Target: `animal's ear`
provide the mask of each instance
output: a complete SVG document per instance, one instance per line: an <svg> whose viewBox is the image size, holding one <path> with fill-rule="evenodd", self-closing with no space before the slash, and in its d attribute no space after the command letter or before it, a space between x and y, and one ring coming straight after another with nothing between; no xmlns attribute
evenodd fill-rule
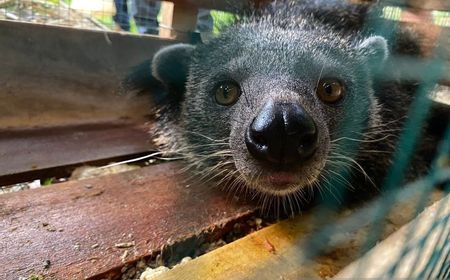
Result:
<svg viewBox="0 0 450 280"><path fill-rule="evenodd" d="M371 69L377 70L383 65L389 54L387 40L380 36L373 36L366 39L359 43L358 48L360 54L364 57L365 61Z"/></svg>
<svg viewBox="0 0 450 280"><path fill-rule="evenodd" d="M193 45L185 44L176 44L164 48L158 51L154 56L151 65L152 76L162 83L166 87L170 94L175 94L177 99L181 99L185 91L185 87L192 53L195 47Z"/></svg>
<svg viewBox="0 0 450 280"><path fill-rule="evenodd" d="M134 67L128 74L122 82L121 86L123 92L151 93L153 100L158 104L175 104L182 100L184 95L188 72L192 52L194 46L186 44L178 44L166 47L158 51L151 60L148 60Z"/></svg>

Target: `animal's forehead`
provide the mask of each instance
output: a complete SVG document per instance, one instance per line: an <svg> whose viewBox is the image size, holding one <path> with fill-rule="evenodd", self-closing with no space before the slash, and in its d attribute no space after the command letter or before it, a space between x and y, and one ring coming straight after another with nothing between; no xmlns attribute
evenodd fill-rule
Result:
<svg viewBox="0 0 450 280"><path fill-rule="evenodd" d="M251 66L260 66L260 64L276 64L281 67L285 62L290 64L298 62L312 63L316 62L320 63L324 56L333 57L347 57L350 50L347 41L321 29L314 30L292 29L285 29L256 25L245 25L231 29L209 44L200 49L199 59L208 61L207 65L211 64L222 65L229 64L234 61L246 61L246 65Z"/></svg>
<svg viewBox="0 0 450 280"><path fill-rule="evenodd" d="M331 47L339 47L339 40L338 36L333 36L332 34L328 34L321 29L310 29L306 30L298 28L294 29L270 28L266 28L260 27L255 29L245 26L240 29L240 33L242 37L247 37L247 40L243 39L240 44L250 48L268 49L275 48L280 49L286 52L305 51L311 52L321 48L322 46Z"/></svg>

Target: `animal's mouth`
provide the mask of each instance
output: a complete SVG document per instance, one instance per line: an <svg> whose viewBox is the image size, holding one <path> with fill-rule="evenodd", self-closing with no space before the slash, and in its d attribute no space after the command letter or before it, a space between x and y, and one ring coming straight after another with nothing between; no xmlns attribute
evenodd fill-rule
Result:
<svg viewBox="0 0 450 280"><path fill-rule="evenodd" d="M283 170L259 166L260 169L259 176L245 176L247 185L251 188L255 189L263 193L270 194L277 196L283 196L298 192L307 187L312 185L319 179L321 171L324 166L318 162L313 163L315 164L309 164Z"/></svg>
<svg viewBox="0 0 450 280"><path fill-rule="evenodd" d="M297 180L295 175L290 172L287 172L281 171L279 172L274 172L271 174L266 175L265 178L263 176L263 180L266 181L270 184L277 188L283 189L290 185L295 184Z"/></svg>

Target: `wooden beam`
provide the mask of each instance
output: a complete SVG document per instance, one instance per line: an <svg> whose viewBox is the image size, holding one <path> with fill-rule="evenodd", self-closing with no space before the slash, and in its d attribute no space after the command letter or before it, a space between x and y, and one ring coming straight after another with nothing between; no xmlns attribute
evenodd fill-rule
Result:
<svg viewBox="0 0 450 280"><path fill-rule="evenodd" d="M175 42L171 40L164 40L153 36L142 36L113 32L96 31L18 22L0 21L0 110L2 114L0 120L0 128L13 128L72 125L89 122L103 122L123 119L144 120L151 107L150 97L144 96L131 97L119 94L120 83L126 73L134 66L152 57L154 53L162 47Z"/></svg>
<svg viewBox="0 0 450 280"><path fill-rule="evenodd" d="M35 171L71 165L134 154L149 152L155 146L151 144L148 125L121 121L104 123L89 123L81 125L19 129L0 129L0 181L0 185L8 184L4 180L7 175L14 175L30 171Z"/></svg>
<svg viewBox="0 0 450 280"><path fill-rule="evenodd" d="M368 233L372 230L371 225L380 204L376 201L363 207L338 213L333 213L314 210L303 214L291 220L284 221L265 228L186 263L178 266L151 279L154 280L201 280L205 279L224 280L232 279L263 280L282 279L286 280L309 279L325 279L333 276L350 263L358 258L365 243ZM413 219L418 202L424 192L419 188L407 189L400 191L387 216L383 217L382 223L383 227L377 240L382 240L408 222ZM324 228L321 228L337 222L334 232L321 242L326 250L316 258L310 259L307 254L312 249L311 240ZM442 197L442 192L437 190L430 195L428 205Z"/></svg>
<svg viewBox="0 0 450 280"><path fill-rule="evenodd" d="M218 189L210 186L193 184L187 185L179 171L181 167L175 163L152 166L133 171L107 176L58 184L49 187L8 194L0 195L0 279L16 279L34 274L45 276L45 279L120 279L120 269L125 265L156 254L164 246L191 239L190 243L201 242L195 237L204 232L215 233L229 223L248 215L255 210L254 206L229 199Z"/></svg>
<svg viewBox="0 0 450 280"><path fill-rule="evenodd" d="M162 1L161 4L161 20L160 25L159 36L163 38L172 38L172 33L173 33L171 29L172 27L173 15L174 3L172 2Z"/></svg>
<svg viewBox="0 0 450 280"><path fill-rule="evenodd" d="M179 41L190 42L191 40L191 33L196 30L198 9L196 5L193 5L189 3L183 2L169 3L171 2L163 2L161 7L162 13L162 18L160 26L161 26L159 35L165 38L175 39Z"/></svg>

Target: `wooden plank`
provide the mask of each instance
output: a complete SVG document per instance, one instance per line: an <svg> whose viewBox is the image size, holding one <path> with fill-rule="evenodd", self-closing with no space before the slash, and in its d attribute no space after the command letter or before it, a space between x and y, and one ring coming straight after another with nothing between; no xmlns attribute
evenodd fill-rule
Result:
<svg viewBox="0 0 450 280"><path fill-rule="evenodd" d="M162 1L161 4L161 20L160 25L159 36L163 38L171 38L172 34L171 28L172 28L173 11L174 7L174 3L172 2Z"/></svg>
<svg viewBox="0 0 450 280"><path fill-rule="evenodd" d="M195 31L197 22L197 16L198 10L197 6L188 4L182 2L175 4L171 2L162 2L161 6L162 14L162 19L161 19L159 35L163 38L177 39L178 41L191 42L191 33Z"/></svg>
<svg viewBox="0 0 450 280"><path fill-rule="evenodd" d="M254 206L231 200L218 189L202 185L187 185L179 172L180 167L176 162L148 167L133 171L97 178L63 183L48 187L0 196L0 279L17 279L34 273L45 276L49 279L82 279L86 278L99 279L103 278L120 279L119 271L122 266L158 252L162 246L192 237L204 231L222 227L229 222L252 213ZM118 248L115 244L133 242L131 248ZM120 260L126 250L130 251L124 261Z"/></svg>
<svg viewBox="0 0 450 280"><path fill-rule="evenodd" d="M191 38L191 32L195 31L197 23L198 8L189 4L179 3L174 4L173 12L172 27L173 31L172 35L173 35L175 39L186 41L189 41Z"/></svg>
<svg viewBox="0 0 450 280"><path fill-rule="evenodd" d="M341 271L335 278L338 279L350 279L355 277L369 279L445 279L438 277L440 271L448 270L450 263L450 240L448 239L450 235L450 194L428 208L415 219L390 236L390 237L378 244L362 258L354 262ZM402 257L400 257L405 247L411 249ZM395 264L399 267L391 274L388 273ZM427 267L432 269L432 271L427 271ZM419 244L424 241L422 246Z"/></svg>
<svg viewBox="0 0 450 280"><path fill-rule="evenodd" d="M225 280L231 279L262 280L282 279L286 280L309 279L326 279L335 275L343 268L359 257L369 232L373 230L370 226L378 210L379 202L375 201L363 207L338 213L316 209L292 219L272 225L188 262L180 265L150 280ZM424 192L419 184L414 184L392 195L395 199L390 212L384 217L382 222L383 228L380 233L379 240L383 239L414 218L417 205ZM318 246L310 246L314 236L323 233L324 228L334 224L336 226L333 233L327 231L326 238L320 242L327 251L312 260L308 255L311 249ZM440 199L443 195L442 191L436 190L428 198L428 205Z"/></svg>
<svg viewBox="0 0 450 280"><path fill-rule="evenodd" d="M147 125L125 122L98 123L58 127L19 129L0 129L0 182L2 182L2 176L9 175L61 166L70 165L133 154L148 152L153 147L150 142L149 129Z"/></svg>
<svg viewBox="0 0 450 280"><path fill-rule="evenodd" d="M174 43L174 40L166 40L152 36L143 36L120 33L78 29L8 21L0 21L0 111L2 115L0 119L0 128L69 125L91 122L104 122L122 119L143 120L151 108L150 98L146 96L132 97L118 94L121 80L130 68L149 58L162 47Z"/></svg>

